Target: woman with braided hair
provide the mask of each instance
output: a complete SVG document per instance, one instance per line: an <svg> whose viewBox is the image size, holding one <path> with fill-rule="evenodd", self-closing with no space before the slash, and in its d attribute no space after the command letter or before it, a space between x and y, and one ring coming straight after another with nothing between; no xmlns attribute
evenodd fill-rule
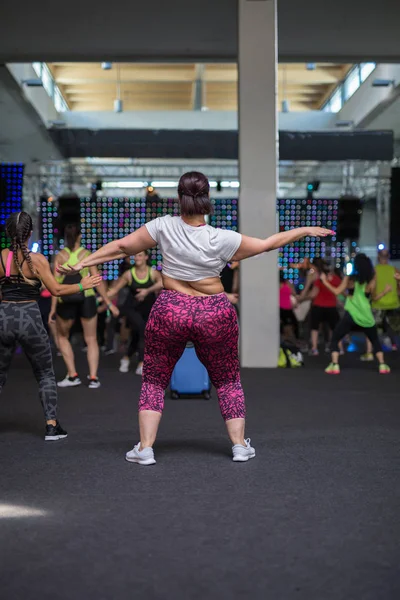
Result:
<svg viewBox="0 0 400 600"><path fill-rule="evenodd" d="M11 240L10 249L2 250L0 254L0 287L2 295L2 301L0 305L0 394L6 382L8 372L17 344L21 345L30 363L39 386L39 393L46 421L45 441L59 440L68 436L62 428L57 420L57 390L49 340L37 302L39 298L42 284L55 296L68 295L97 286L101 280L100 276L88 276L78 284L66 285L59 284L54 278L47 260L43 255L29 252L27 244L32 232L32 220L29 214L23 211L19 213L12 213L6 222L6 234Z"/></svg>
<svg viewBox="0 0 400 600"><path fill-rule="evenodd" d="M63 273L75 272L90 266L136 254L158 245L163 256L162 276L164 288L153 307L146 326L142 385L139 408L140 442L125 456L128 461L144 465L155 464L153 448L164 404L164 391L168 385L174 368L189 341L193 342L198 356L207 369L218 396L221 411L232 444L233 461L246 462L256 455L249 439L245 440L245 405L239 370L238 339L239 330L236 312L224 292L220 277L221 272L227 263L241 260L276 249L307 236L327 236L334 232L320 227L305 227L275 234L266 239L250 238L233 231L218 229L206 224L204 216L212 213L213 208L209 195L210 185L203 173L191 172L181 176L178 191L181 216L164 216L154 220L122 239L111 242L84 259L74 267L65 266L58 269Z"/></svg>

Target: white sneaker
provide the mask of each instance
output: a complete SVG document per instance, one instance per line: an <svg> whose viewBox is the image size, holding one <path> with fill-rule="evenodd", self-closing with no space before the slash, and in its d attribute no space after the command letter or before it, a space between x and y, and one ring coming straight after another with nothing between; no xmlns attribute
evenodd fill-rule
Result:
<svg viewBox="0 0 400 600"><path fill-rule="evenodd" d="M81 385L81 381L78 376L73 377L69 377L68 374L64 379L64 380L57 382L57 386L62 388L66 387L70 387L77 386Z"/></svg>
<svg viewBox="0 0 400 600"><path fill-rule="evenodd" d="M120 364L119 371L122 373L129 373L130 359L126 358L122 358L120 362Z"/></svg>
<svg viewBox="0 0 400 600"><path fill-rule="evenodd" d="M137 463L143 465L152 465L156 463L154 456L154 452L152 448L148 447L140 451L140 441L132 450L126 453L126 460L130 462Z"/></svg>
<svg viewBox="0 0 400 600"><path fill-rule="evenodd" d="M140 375L141 376L143 372L143 364L139 364L136 369L135 373L136 375Z"/></svg>
<svg viewBox="0 0 400 600"><path fill-rule="evenodd" d="M88 387L91 389L96 389L100 387L101 385L101 384L98 378L90 378L90 376L88 376L89 384L88 382Z"/></svg>
<svg viewBox="0 0 400 600"><path fill-rule="evenodd" d="M238 462L245 462L252 458L256 456L255 450L250 444L251 440L249 438L245 440L246 446L240 445L242 444L237 444L232 447L233 457L233 461Z"/></svg>

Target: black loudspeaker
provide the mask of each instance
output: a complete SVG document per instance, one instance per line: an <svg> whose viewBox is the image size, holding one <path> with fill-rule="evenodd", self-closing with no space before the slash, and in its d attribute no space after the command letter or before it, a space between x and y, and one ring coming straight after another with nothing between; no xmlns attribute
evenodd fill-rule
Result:
<svg viewBox="0 0 400 600"><path fill-rule="evenodd" d="M339 200L337 230L337 237L338 241L344 241L348 239L353 240L357 240L359 237L361 216L362 212L362 204L360 199L352 196L342 196Z"/></svg>
<svg viewBox="0 0 400 600"><path fill-rule="evenodd" d="M80 211L80 198L76 195L61 195L58 200L58 213L60 225L63 227L67 224L72 223L80 223L81 218Z"/></svg>
<svg viewBox="0 0 400 600"><path fill-rule="evenodd" d="M390 239L389 244L390 254L392 259L400 259L400 168L392 168L391 177L391 185L390 208Z"/></svg>

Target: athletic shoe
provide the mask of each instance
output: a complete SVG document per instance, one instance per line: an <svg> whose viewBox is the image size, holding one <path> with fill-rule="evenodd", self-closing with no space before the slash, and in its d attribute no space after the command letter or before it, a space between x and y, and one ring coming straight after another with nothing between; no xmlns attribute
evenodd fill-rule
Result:
<svg viewBox="0 0 400 600"><path fill-rule="evenodd" d="M71 377L67 375L64 380L61 381L57 383L58 387L64 388L65 387L72 387L81 385L81 381L78 376L78 375Z"/></svg>
<svg viewBox="0 0 400 600"><path fill-rule="evenodd" d="M100 387L101 385L101 384L98 378L92 378L88 376L89 382L88 387L91 389L96 389Z"/></svg>
<svg viewBox="0 0 400 600"><path fill-rule="evenodd" d="M132 450L126 453L126 459L127 461L147 466L155 464L156 462L153 449L149 447L139 450L140 446L140 441Z"/></svg>
<svg viewBox="0 0 400 600"><path fill-rule="evenodd" d="M249 438L245 440L246 447L240 444L237 444L232 447L233 459L234 462L246 462L250 459L255 457L256 453L254 448L250 444L251 440Z"/></svg>
<svg viewBox="0 0 400 600"><path fill-rule="evenodd" d="M311 357L312 356L319 356L319 352L318 349L311 349L309 353Z"/></svg>
<svg viewBox="0 0 400 600"><path fill-rule="evenodd" d="M55 441L66 438L68 434L65 430L64 431L58 422L57 422L56 426L48 424L46 426L45 441Z"/></svg>
<svg viewBox="0 0 400 600"><path fill-rule="evenodd" d="M379 367L379 373L382 374L389 374L391 371L389 366L385 364L380 364Z"/></svg>
<svg viewBox="0 0 400 600"><path fill-rule="evenodd" d="M140 375L141 376L143 372L143 364L139 364L136 369L135 373L136 375Z"/></svg>
<svg viewBox="0 0 400 600"><path fill-rule="evenodd" d="M332 363L331 362L325 370L325 373L330 374L336 375L340 374L340 368L339 364Z"/></svg>
<svg viewBox="0 0 400 600"><path fill-rule="evenodd" d="M365 353L360 356L360 360L364 362L370 362L374 361L374 357L373 353Z"/></svg>
<svg viewBox="0 0 400 600"><path fill-rule="evenodd" d="M122 358L120 362L120 364L119 371L122 373L127 373L129 372L130 360L129 358Z"/></svg>

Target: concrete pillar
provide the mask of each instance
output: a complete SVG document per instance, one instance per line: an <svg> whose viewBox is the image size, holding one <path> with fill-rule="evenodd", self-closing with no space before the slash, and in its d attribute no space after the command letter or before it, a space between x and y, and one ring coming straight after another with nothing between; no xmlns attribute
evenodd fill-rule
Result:
<svg viewBox="0 0 400 600"><path fill-rule="evenodd" d="M276 0L239 0L239 139L240 199L240 233L264 239L277 231L276 203L277 199L277 109L276 105L277 65L277 43ZM278 277L277 251L244 261L241 265L240 299L241 331L241 362L243 367L277 367L279 336Z"/></svg>

